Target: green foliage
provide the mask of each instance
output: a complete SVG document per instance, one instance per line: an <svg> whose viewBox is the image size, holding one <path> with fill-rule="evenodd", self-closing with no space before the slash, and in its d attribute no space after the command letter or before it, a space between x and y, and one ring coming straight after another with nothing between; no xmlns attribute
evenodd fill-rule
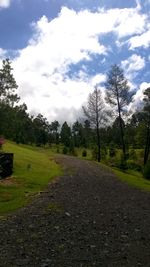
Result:
<svg viewBox="0 0 150 267"><path fill-rule="evenodd" d="M63 154L68 154L68 148L69 147L65 146L63 148Z"/></svg>
<svg viewBox="0 0 150 267"><path fill-rule="evenodd" d="M116 149L114 143L111 143L109 149L109 156L111 157L115 157L116 155Z"/></svg>
<svg viewBox="0 0 150 267"><path fill-rule="evenodd" d="M82 152L82 157L87 157L87 151L84 149Z"/></svg>
<svg viewBox="0 0 150 267"><path fill-rule="evenodd" d="M92 158L93 160L97 160L98 156L98 148L99 147L95 146L94 147L92 150Z"/></svg>
<svg viewBox="0 0 150 267"><path fill-rule="evenodd" d="M101 157L104 161L107 157L107 153L108 155L106 147L102 147L101 150Z"/></svg>
<svg viewBox="0 0 150 267"><path fill-rule="evenodd" d="M120 161L119 163L118 161L117 167L122 170L126 170L128 167L127 168L127 163L125 159L122 157Z"/></svg>
<svg viewBox="0 0 150 267"><path fill-rule="evenodd" d="M129 159L137 160L135 159L137 159L137 155L135 149L133 149L133 148L129 150Z"/></svg>
<svg viewBox="0 0 150 267"><path fill-rule="evenodd" d="M61 138L61 142L67 147L71 146L70 145L71 137L71 129L68 125L67 122L64 122L61 128L61 133L60 134Z"/></svg>
<svg viewBox="0 0 150 267"><path fill-rule="evenodd" d="M148 179L149 181L150 179L150 161L148 161L145 165L143 169L143 174L144 178Z"/></svg>
<svg viewBox="0 0 150 267"><path fill-rule="evenodd" d="M0 69L0 102L1 102L13 107L15 103L19 101L19 98L15 92L18 86L17 85L12 73L12 69L10 60L8 58L2 61L2 69Z"/></svg>
<svg viewBox="0 0 150 267"><path fill-rule="evenodd" d="M141 169L141 165L134 160L132 159L128 159L126 163L127 164L127 168L132 170L141 171L142 167Z"/></svg>

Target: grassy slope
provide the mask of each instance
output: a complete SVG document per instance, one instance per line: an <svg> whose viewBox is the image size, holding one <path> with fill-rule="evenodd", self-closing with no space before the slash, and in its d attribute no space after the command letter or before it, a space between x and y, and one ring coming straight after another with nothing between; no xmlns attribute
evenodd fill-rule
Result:
<svg viewBox="0 0 150 267"><path fill-rule="evenodd" d="M144 179L142 173L141 173L137 171L131 170L127 170L129 171L124 172L116 168L112 168L106 165L105 161L104 163L100 163L102 167L107 169L113 170L113 171L120 180L127 183L131 186L138 188L142 190L150 192L150 180L148 180ZM92 160L92 156L91 151L86 149L87 151L87 157L83 158L82 155L82 150L84 149L79 149L77 150L78 154L78 157L87 160ZM138 152L136 153L141 154L142 150L140 149L136 151ZM119 153L117 154L118 158L119 158Z"/></svg>
<svg viewBox="0 0 150 267"><path fill-rule="evenodd" d="M114 172L121 181L125 182L134 187L136 187L142 190L150 192L150 181L143 178L142 174L138 172L130 170L125 172L123 172L117 169L113 169Z"/></svg>
<svg viewBox="0 0 150 267"><path fill-rule="evenodd" d="M7 142L4 146L4 151L10 152L14 153L14 171L13 176L11 179L12 183L8 184L9 185L0 184L0 214L6 213L14 210L25 205L29 201L31 196L32 196L39 191L43 190L46 186L53 178L62 174L62 172L60 168L52 159L49 151L31 147L29 146L20 146L13 143Z"/></svg>

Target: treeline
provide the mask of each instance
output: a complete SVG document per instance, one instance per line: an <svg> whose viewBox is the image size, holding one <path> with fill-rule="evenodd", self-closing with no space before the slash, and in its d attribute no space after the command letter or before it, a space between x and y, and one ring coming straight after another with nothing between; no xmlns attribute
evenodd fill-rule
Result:
<svg viewBox="0 0 150 267"><path fill-rule="evenodd" d="M148 163L150 151L150 88L147 88L144 93L143 104L143 108L128 117L127 110L127 106L132 100L133 94L130 92L127 80L124 76L123 72L117 65L113 65L107 76L107 80L105 85L106 89L106 94L104 98L100 89L96 88L87 100L87 105L83 107L83 110L85 115L84 119L77 120L71 126L65 121L62 125L57 121L49 122L41 113L36 116L32 116L28 113L26 104L18 105L19 98L16 93L17 85L12 73L11 62L7 59L2 61L4 62L0 71L0 135L5 137L18 143L29 144L34 144L38 146L44 146L54 144L63 144L63 153L75 153L75 147L90 148L98 161L100 161L107 153L108 147L112 156L115 149L122 149L123 159L125 162L128 157L129 149L144 149L144 164Z"/></svg>

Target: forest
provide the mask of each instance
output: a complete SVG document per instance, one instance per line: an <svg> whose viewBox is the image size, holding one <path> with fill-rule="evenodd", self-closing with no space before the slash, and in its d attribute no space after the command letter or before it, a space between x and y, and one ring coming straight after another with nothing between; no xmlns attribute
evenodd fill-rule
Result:
<svg viewBox="0 0 150 267"><path fill-rule="evenodd" d="M123 70L117 65L113 64L108 72L105 87L105 96L102 92L98 85L96 86L88 98L85 106L82 107L84 116L79 118L71 125L66 121L60 124L57 120L50 122L41 114L34 116L29 114L26 104L19 104L20 97L17 94L17 83L13 75L11 63L10 59L5 59L0 70L0 137L1 147L4 139L8 139L19 144L28 144L36 146L49 147L55 148L57 153L69 154L75 156L81 155L82 157L100 161L112 167L116 167L123 170L128 169L132 169L143 173L145 178L150 179L150 88L145 88L142 106L138 107L134 113L128 112L127 106L133 101L134 93L132 93L128 85L128 80L125 78Z"/></svg>

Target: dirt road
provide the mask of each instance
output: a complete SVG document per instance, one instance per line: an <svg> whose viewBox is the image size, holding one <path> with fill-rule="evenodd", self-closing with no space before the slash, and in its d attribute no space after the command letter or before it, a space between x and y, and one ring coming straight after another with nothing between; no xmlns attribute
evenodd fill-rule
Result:
<svg viewBox="0 0 150 267"><path fill-rule="evenodd" d="M56 179L47 189L36 197L31 205L18 211L6 219L0 221L0 267L16 267L20 266L27 267L34 266L39 267L90 267L94 266L99 267L150 267L150 194L130 187L120 181L108 170L106 170L94 163L80 160L76 158L64 156L60 156L55 160L64 167L65 172L64 176Z"/></svg>

